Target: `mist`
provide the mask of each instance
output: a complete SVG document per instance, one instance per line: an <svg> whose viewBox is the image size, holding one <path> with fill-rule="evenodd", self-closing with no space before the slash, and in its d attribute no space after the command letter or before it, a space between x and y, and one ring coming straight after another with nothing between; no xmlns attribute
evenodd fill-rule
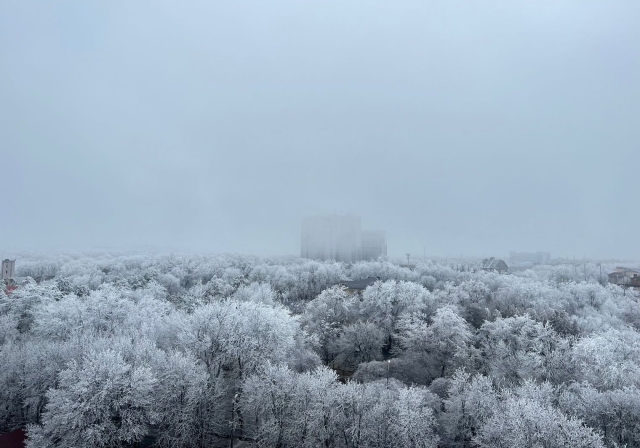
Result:
<svg viewBox="0 0 640 448"><path fill-rule="evenodd" d="M3 203L0 213L0 250L44 250L143 249L253 253L263 255L299 254L301 219L320 213L356 213L371 228L386 230L390 257L409 253L433 255L504 256L511 250L552 252L554 256L639 258L634 240L640 215L636 202L640 184L637 174L640 104L640 3L632 1L496 2L401 1L301 2L285 0L265 2L112 2L106 3L5 1L0 6L0 164Z"/></svg>

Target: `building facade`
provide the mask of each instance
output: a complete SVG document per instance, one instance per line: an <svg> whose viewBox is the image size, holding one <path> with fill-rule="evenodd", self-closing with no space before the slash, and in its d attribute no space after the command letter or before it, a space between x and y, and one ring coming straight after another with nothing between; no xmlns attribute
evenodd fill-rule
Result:
<svg viewBox="0 0 640 448"><path fill-rule="evenodd" d="M633 287L640 287L640 270L627 268L623 267L617 267L615 271L609 274L608 275L609 282L620 286Z"/></svg>
<svg viewBox="0 0 640 448"><path fill-rule="evenodd" d="M343 215L333 214L305 218L302 222L301 241L301 257L311 259L324 261L331 260L348 263L352 263L363 260L376 259L387 254L386 237L384 231L362 231L361 217L354 215Z"/></svg>
<svg viewBox="0 0 640 448"><path fill-rule="evenodd" d="M362 260L377 260L378 258L387 256L387 251L386 232L378 230L363 230L361 239L362 243Z"/></svg>
<svg viewBox="0 0 640 448"><path fill-rule="evenodd" d="M13 278L15 273L15 260L12 260L6 259L2 261L2 280L9 280Z"/></svg>

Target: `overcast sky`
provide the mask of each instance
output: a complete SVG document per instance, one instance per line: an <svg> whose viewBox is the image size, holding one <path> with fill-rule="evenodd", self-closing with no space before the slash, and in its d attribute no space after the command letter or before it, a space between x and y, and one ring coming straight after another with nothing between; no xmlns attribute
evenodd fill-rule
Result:
<svg viewBox="0 0 640 448"><path fill-rule="evenodd" d="M510 250L550 251L556 256L640 258L640 4L639 0L431 1L322 0L216 1L89 1L39 2L5 0L0 3L0 250L33 250L144 249L299 255L301 217L328 212L360 214L364 227L386 229L390 256L409 252L442 256L507 255Z"/></svg>

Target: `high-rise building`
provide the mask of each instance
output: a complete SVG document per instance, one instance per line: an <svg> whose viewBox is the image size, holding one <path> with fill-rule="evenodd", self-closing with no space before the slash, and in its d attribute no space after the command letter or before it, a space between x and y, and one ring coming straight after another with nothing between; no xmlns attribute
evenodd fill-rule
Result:
<svg viewBox="0 0 640 448"><path fill-rule="evenodd" d="M14 277L15 265L15 260L12 260L6 259L2 261L2 280L9 280L13 278Z"/></svg>
<svg viewBox="0 0 640 448"><path fill-rule="evenodd" d="M375 260L382 256L383 257L387 257L387 248L386 235L385 231L377 230L363 230L361 239L362 241L362 260Z"/></svg>
<svg viewBox="0 0 640 448"><path fill-rule="evenodd" d="M302 223L301 246L301 257L318 260L333 260L341 262L351 263L366 259L376 259L380 256L387 256L385 231L362 231L360 217L355 215L344 215L332 214L305 218Z"/></svg>

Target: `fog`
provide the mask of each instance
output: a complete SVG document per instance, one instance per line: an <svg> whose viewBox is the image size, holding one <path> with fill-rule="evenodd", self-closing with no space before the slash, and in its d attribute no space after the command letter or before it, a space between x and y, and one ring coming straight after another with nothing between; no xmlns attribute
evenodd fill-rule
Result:
<svg viewBox="0 0 640 448"><path fill-rule="evenodd" d="M300 254L300 219L318 213L356 213L368 228L386 229L391 257L409 252L432 255L506 255L510 250L549 251L555 256L638 258L637 229L640 221L638 164L640 100L640 4L636 1L550 1L503 2L391 1L263 2L44 2L4 1L0 6L0 174L2 205L0 209L0 250L144 249L269 254Z"/></svg>

